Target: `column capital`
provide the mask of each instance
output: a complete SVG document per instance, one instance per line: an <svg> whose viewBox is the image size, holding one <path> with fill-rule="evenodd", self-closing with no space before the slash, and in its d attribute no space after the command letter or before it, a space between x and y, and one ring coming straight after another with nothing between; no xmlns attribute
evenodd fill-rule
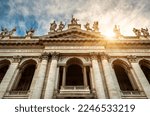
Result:
<svg viewBox="0 0 150 116"><path fill-rule="evenodd" d="M109 58L109 55L104 52L102 52L99 54L101 58L101 60L109 60L110 56Z"/></svg>
<svg viewBox="0 0 150 116"><path fill-rule="evenodd" d="M133 55L128 55L127 58L130 63L137 63L138 59L137 60L137 56Z"/></svg>
<svg viewBox="0 0 150 116"><path fill-rule="evenodd" d="M99 53L97 52L90 52L91 60L97 60L97 57Z"/></svg>
<svg viewBox="0 0 150 116"><path fill-rule="evenodd" d="M43 52L45 53L42 53L40 58L46 60L48 60L49 56L49 53L47 52Z"/></svg>
<svg viewBox="0 0 150 116"><path fill-rule="evenodd" d="M60 53L58 52L52 52L50 53L52 57L52 59L58 59Z"/></svg>
<svg viewBox="0 0 150 116"><path fill-rule="evenodd" d="M21 61L22 57L23 56L15 55L17 56L13 56L13 58L12 62L15 63L19 63Z"/></svg>

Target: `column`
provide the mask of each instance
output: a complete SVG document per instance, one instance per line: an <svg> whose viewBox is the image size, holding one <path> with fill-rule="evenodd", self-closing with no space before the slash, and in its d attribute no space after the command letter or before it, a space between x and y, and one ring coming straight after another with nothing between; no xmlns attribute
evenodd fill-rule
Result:
<svg viewBox="0 0 150 116"><path fill-rule="evenodd" d="M136 83L136 87L139 91L143 91L143 89L140 82L139 81L136 74L135 73L135 72L132 67L128 67L131 68L128 70L130 70L132 75L135 82L134 86Z"/></svg>
<svg viewBox="0 0 150 116"><path fill-rule="evenodd" d="M119 93L121 92L117 91L117 88L115 86L111 72L109 63L108 62L108 55L104 53L101 53L101 58L104 74L105 78L108 91L108 92L110 99L117 99L121 98L120 94Z"/></svg>
<svg viewBox="0 0 150 116"><path fill-rule="evenodd" d="M95 85L94 80L92 67L90 65L90 79L92 91L95 91Z"/></svg>
<svg viewBox="0 0 150 116"><path fill-rule="evenodd" d="M92 66L93 70L94 79L95 83L95 87L98 100L99 99L105 99L106 98L103 85L102 78L100 72L99 65L97 59L97 54L95 53L91 53Z"/></svg>
<svg viewBox="0 0 150 116"><path fill-rule="evenodd" d="M84 66L83 69L83 78L84 84L84 88L87 88L88 84L87 83L87 75L86 70L86 66Z"/></svg>
<svg viewBox="0 0 150 116"><path fill-rule="evenodd" d="M35 84L35 86L32 93L31 98L32 99L40 99L41 97L43 87L44 81L46 74L48 59L48 52L47 54L46 52L42 54L41 57L41 61L38 74L37 75L37 80Z"/></svg>
<svg viewBox="0 0 150 116"><path fill-rule="evenodd" d="M136 74L138 79L141 84L146 95L150 100L150 85L145 76L138 62L137 63L137 59L136 56L134 56L130 55L132 56L127 56L128 60L129 58L129 62L130 62L132 67L135 72L135 74Z"/></svg>
<svg viewBox="0 0 150 116"><path fill-rule="evenodd" d="M52 58L49 72L48 77L46 88L44 98L47 99L52 99L54 91L55 82L56 76L57 62L58 57L58 53L55 52L51 54L52 56Z"/></svg>
<svg viewBox="0 0 150 116"><path fill-rule="evenodd" d="M56 76L55 86L54 89L56 95L58 92L59 83L60 75L59 73L60 67L57 67Z"/></svg>
<svg viewBox="0 0 150 116"><path fill-rule="evenodd" d="M16 70L17 70L19 63L21 59L21 56L15 56L14 55L13 60L8 69L0 85L0 99L2 99L6 92L13 77Z"/></svg>
<svg viewBox="0 0 150 116"><path fill-rule="evenodd" d="M62 88L63 86L63 89L66 84L66 66L63 67L63 71L62 82Z"/></svg>

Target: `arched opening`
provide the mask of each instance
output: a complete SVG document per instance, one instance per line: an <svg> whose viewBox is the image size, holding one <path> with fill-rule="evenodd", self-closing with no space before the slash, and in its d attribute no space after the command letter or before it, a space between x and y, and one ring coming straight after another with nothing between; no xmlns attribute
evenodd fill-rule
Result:
<svg viewBox="0 0 150 116"><path fill-rule="evenodd" d="M0 83L1 83L9 67L10 63L9 61L5 60L6 61L1 61L0 66Z"/></svg>
<svg viewBox="0 0 150 116"><path fill-rule="evenodd" d="M83 64L81 60L76 58L74 58L70 59L67 63L66 78L66 86L83 86L84 85L83 78Z"/></svg>
<svg viewBox="0 0 150 116"><path fill-rule="evenodd" d="M145 61L143 60L139 62L141 68L143 72L149 83L150 83L150 62L149 61Z"/></svg>
<svg viewBox="0 0 150 116"><path fill-rule="evenodd" d="M75 64L70 65L67 69L66 76L66 85L72 86L83 85L83 74L82 69L79 65Z"/></svg>
<svg viewBox="0 0 150 116"><path fill-rule="evenodd" d="M115 61L114 65L113 65L116 76L121 90L124 91L133 91L134 89L130 81L129 75L128 74L125 68L125 67L120 64L116 62Z"/></svg>
<svg viewBox="0 0 150 116"><path fill-rule="evenodd" d="M36 64L34 63L29 64L31 63L25 65L25 67L24 65L20 71L19 75L18 73L18 78L14 86L13 92L14 91L28 91L30 88L31 83L35 72Z"/></svg>

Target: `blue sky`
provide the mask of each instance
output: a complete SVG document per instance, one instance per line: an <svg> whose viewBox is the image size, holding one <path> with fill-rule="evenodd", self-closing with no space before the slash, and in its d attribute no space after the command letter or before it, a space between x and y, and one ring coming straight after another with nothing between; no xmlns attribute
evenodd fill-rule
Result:
<svg viewBox="0 0 150 116"><path fill-rule="evenodd" d="M35 35L44 35L48 33L50 24L52 22L55 20L59 25L60 20L61 21L68 24L71 18L72 14L77 18L79 19L79 23L83 24L82 25L82 28L84 28L83 25L87 22L88 22L92 25L94 21L99 21L100 32L104 34L106 34L112 32L113 27L115 24L120 25L121 33L125 35L133 35L132 29L135 27L138 28L142 28L148 27L146 28L150 29L150 4L149 0L0 0L0 26L8 28L9 30L13 28L13 27L17 27L17 31L16 31L15 35L24 36L26 31L32 27L36 30Z"/></svg>

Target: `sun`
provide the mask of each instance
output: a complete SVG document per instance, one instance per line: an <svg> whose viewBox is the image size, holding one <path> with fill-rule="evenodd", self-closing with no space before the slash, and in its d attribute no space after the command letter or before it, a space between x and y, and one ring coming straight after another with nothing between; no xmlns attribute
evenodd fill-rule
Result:
<svg viewBox="0 0 150 116"><path fill-rule="evenodd" d="M115 35L114 32L113 32L109 30L105 32L104 31L104 36L105 36L109 39L114 39Z"/></svg>

